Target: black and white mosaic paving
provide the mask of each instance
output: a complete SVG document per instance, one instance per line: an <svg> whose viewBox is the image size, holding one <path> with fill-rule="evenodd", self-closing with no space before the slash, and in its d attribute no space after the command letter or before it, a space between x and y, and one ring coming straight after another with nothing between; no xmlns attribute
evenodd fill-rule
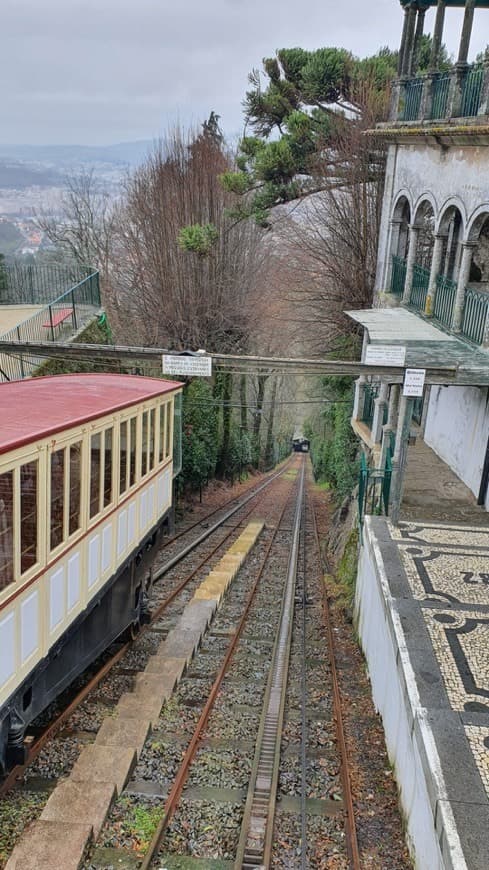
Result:
<svg viewBox="0 0 489 870"><path fill-rule="evenodd" d="M399 527L388 526L391 540L396 546L408 588L400 591L403 597L417 601L443 683L449 709L460 716L467 743L489 799L489 529L428 524L401 523Z"/></svg>

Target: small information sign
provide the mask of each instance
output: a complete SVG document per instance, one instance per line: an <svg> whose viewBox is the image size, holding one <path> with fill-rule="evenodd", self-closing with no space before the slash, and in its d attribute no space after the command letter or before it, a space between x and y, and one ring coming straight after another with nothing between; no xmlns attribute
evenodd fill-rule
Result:
<svg viewBox="0 0 489 870"><path fill-rule="evenodd" d="M364 363L369 365L390 366L403 366L405 362L406 350L406 346L392 345L368 344L366 350Z"/></svg>
<svg viewBox="0 0 489 870"><path fill-rule="evenodd" d="M403 387L403 395L409 397L422 397L423 392L426 370L422 369L405 369L405 377Z"/></svg>
<svg viewBox="0 0 489 870"><path fill-rule="evenodd" d="M179 355L169 355L165 354L162 359L163 369L163 373L169 375L179 375L191 377L210 377L212 374L212 357L204 355L187 356Z"/></svg>

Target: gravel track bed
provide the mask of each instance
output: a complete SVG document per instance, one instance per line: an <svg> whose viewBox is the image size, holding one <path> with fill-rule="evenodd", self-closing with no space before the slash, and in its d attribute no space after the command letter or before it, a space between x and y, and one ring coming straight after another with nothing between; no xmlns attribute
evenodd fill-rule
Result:
<svg viewBox="0 0 489 870"><path fill-rule="evenodd" d="M38 818L49 797L49 792L30 791L26 789L18 790L10 790L0 803L0 868L4 868L11 851L26 825Z"/></svg>
<svg viewBox="0 0 489 870"><path fill-rule="evenodd" d="M216 705L210 718L206 730L206 736L210 738L216 738L224 740L251 740L255 739L258 729L260 720L260 711L249 708L246 709L232 706L218 698Z"/></svg>
<svg viewBox="0 0 489 870"><path fill-rule="evenodd" d="M71 737L67 736L58 738L46 745L25 772L23 780L26 784L31 779L39 777L56 780L69 774L84 747L94 740L83 739L78 736ZM96 735L91 735L94 739Z"/></svg>
<svg viewBox="0 0 489 870"><path fill-rule="evenodd" d="M193 733L201 712L202 707L186 707L182 710L182 706L177 703L175 696L172 696L165 704L158 719L157 730L162 732L187 733Z"/></svg>
<svg viewBox="0 0 489 870"><path fill-rule="evenodd" d="M242 789L247 788L249 780L253 758L253 750L247 752L239 748L216 749L206 746L201 746L198 751L192 764L187 782L187 787L200 786L233 789Z"/></svg>
<svg viewBox="0 0 489 870"><path fill-rule="evenodd" d="M307 739L311 746L330 748L332 745L336 746L336 734L332 716L328 719L317 719L310 717L306 717L306 725ZM300 745L302 730L301 720L292 718L286 713L285 725L282 734L283 743L289 745Z"/></svg>
<svg viewBox="0 0 489 870"><path fill-rule="evenodd" d="M217 859L218 858L232 860L235 856L239 840L241 819L243 812L243 804L239 803L196 801L183 799L175 814L165 835L160 853L153 865L156 868L164 867L162 860L166 852L181 855L190 855L197 858Z"/></svg>
<svg viewBox="0 0 489 870"><path fill-rule="evenodd" d="M341 795L341 790L339 761L337 753L333 750L329 755L319 758L307 758L306 763L306 797L311 798L319 798L324 799ZM282 754L280 763L279 790L283 795L301 797L301 760L299 756L286 755Z"/></svg>
<svg viewBox="0 0 489 870"><path fill-rule="evenodd" d="M346 851L342 818L309 816L307 818L307 866L313 870L349 870L349 863ZM296 870L300 867L301 855L301 821L299 816L281 811L276 814L274 834L274 846L271 867L286 870Z"/></svg>
<svg viewBox="0 0 489 870"><path fill-rule="evenodd" d="M106 704L98 703L87 698L73 713L68 720L62 733L70 731L98 732L105 718L109 715L110 711Z"/></svg>
<svg viewBox="0 0 489 870"><path fill-rule="evenodd" d="M239 705L241 706L256 707L261 704L265 689L265 684L256 686L236 685L228 681L226 677L218 694L218 699L224 699L226 704L232 706Z"/></svg>
<svg viewBox="0 0 489 870"><path fill-rule="evenodd" d="M132 776L134 781L150 781L165 785L172 782L177 773L186 749L187 740L182 743L177 740L172 740L170 732L165 732L164 736L154 732L146 743Z"/></svg>

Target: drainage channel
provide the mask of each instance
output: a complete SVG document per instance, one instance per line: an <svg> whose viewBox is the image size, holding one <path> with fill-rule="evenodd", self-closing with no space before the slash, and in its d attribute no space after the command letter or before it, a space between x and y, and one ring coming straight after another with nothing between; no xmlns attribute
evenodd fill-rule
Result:
<svg viewBox="0 0 489 870"><path fill-rule="evenodd" d="M251 778L245 808L235 867L247 869L269 867L273 836L273 827L280 758L280 738L283 722L294 609L296 578L298 565L305 468L302 464L293 530L293 536L285 592L283 600L280 621L257 743Z"/></svg>

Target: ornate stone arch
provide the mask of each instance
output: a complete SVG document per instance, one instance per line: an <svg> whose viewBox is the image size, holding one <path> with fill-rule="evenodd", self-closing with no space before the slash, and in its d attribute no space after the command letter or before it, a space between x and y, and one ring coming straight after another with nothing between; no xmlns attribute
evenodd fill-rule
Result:
<svg viewBox="0 0 489 870"><path fill-rule="evenodd" d="M428 270L431 268L431 263L434 240L435 225L437 214L437 208L435 198L429 193L425 193L416 201L412 224L420 228L419 230L416 253L416 261L418 265L423 267Z"/></svg>
<svg viewBox="0 0 489 870"><path fill-rule="evenodd" d="M489 290L489 202L480 205L470 216L466 233L467 241L473 243L472 257L468 282L472 285L479 285L479 289Z"/></svg>
<svg viewBox="0 0 489 870"><path fill-rule="evenodd" d="M454 196L447 199L441 208L436 230L436 234L442 237L442 246L440 258L439 274L451 280L456 280L458 276L462 251L461 247L466 225L466 217L464 205L458 197Z"/></svg>

